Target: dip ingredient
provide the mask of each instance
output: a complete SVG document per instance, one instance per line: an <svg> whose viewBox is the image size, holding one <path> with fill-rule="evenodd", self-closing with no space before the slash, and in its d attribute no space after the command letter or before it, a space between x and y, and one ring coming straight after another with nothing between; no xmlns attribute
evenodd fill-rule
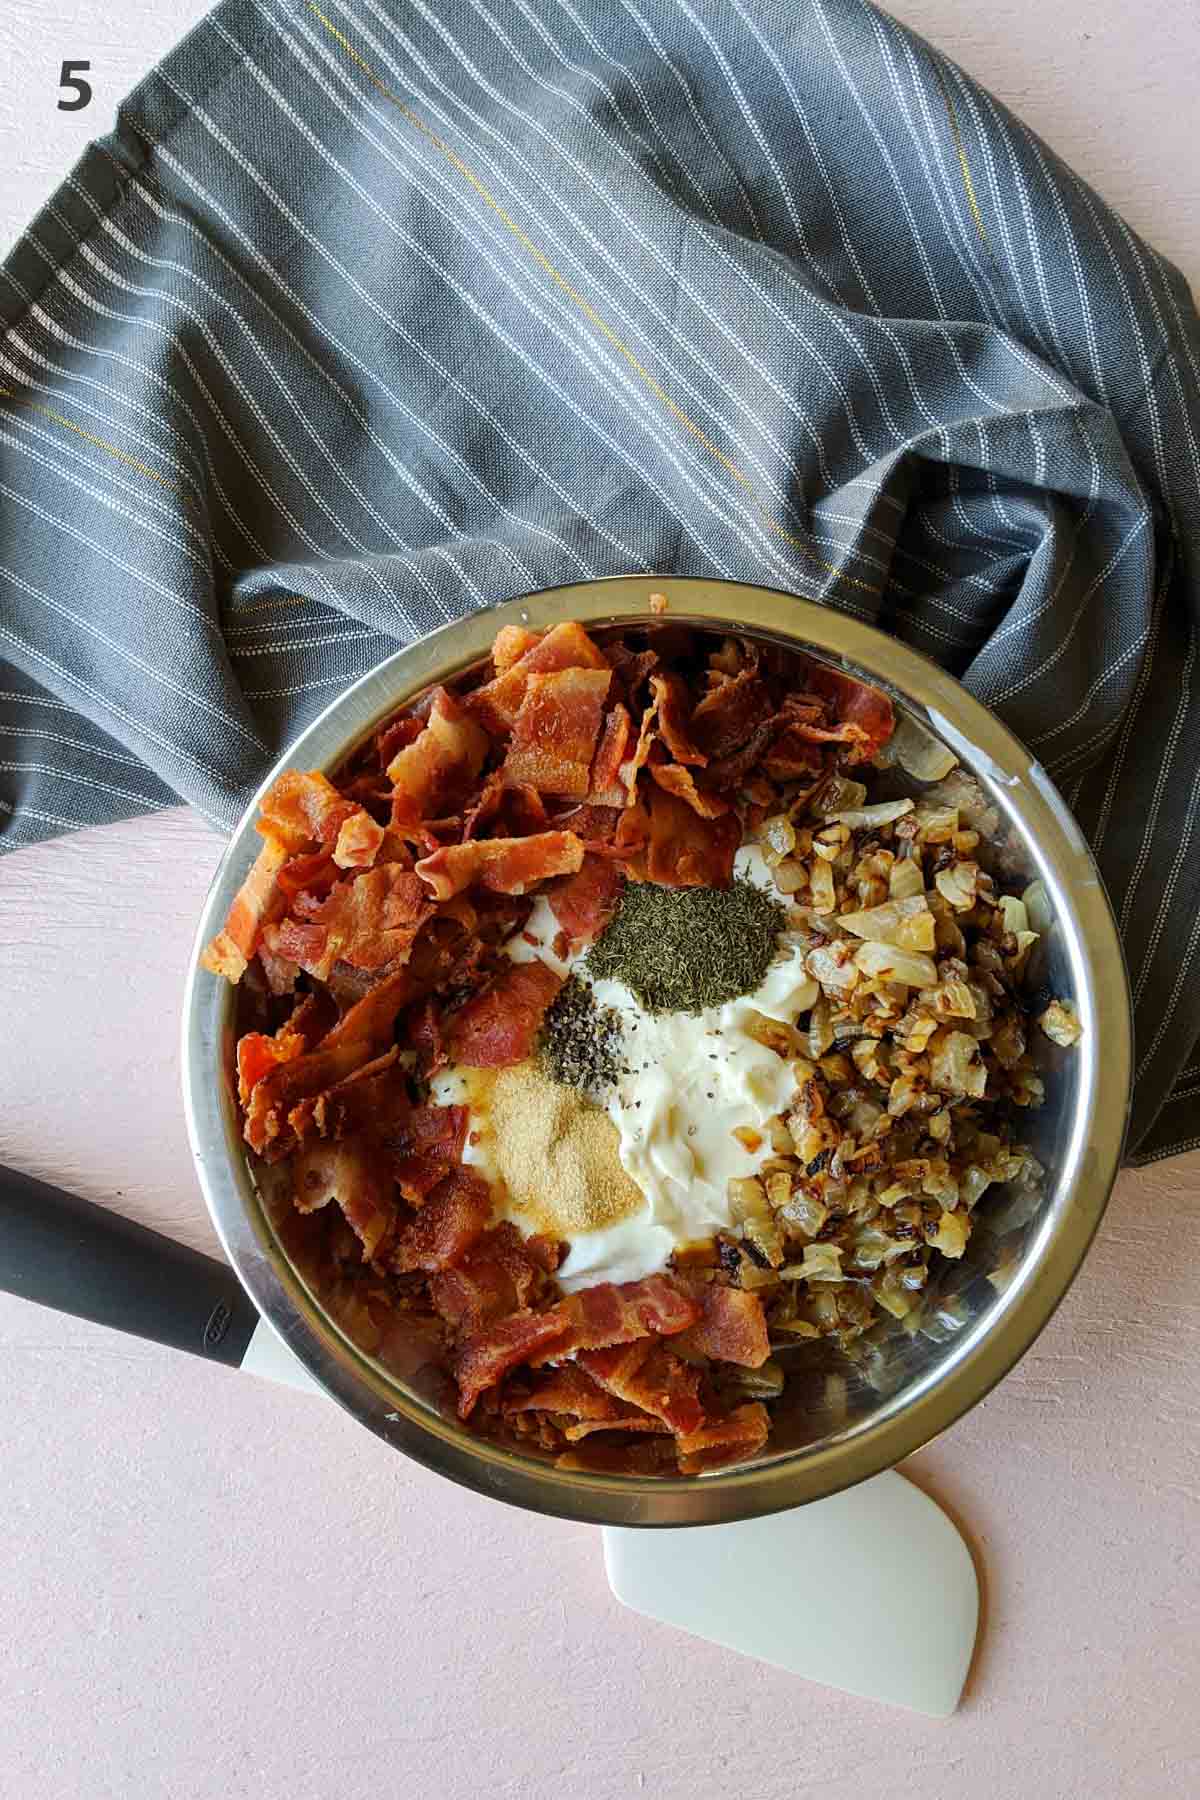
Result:
<svg viewBox="0 0 1200 1800"><path fill-rule="evenodd" d="M587 955L587 972L595 979L613 979L626 985L650 1013L680 1012L696 1014L758 989L770 966L786 919L783 905L744 878L736 878L728 888L668 888L649 882L628 882L613 920Z"/></svg>

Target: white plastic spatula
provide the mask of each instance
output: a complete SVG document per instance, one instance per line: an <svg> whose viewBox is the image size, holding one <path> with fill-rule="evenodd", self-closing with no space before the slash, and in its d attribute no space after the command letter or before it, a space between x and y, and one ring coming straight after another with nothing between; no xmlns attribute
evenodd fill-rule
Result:
<svg viewBox="0 0 1200 1800"><path fill-rule="evenodd" d="M896 1473L885 1473L829 1499L759 1520L681 1530L604 1529L604 1555L609 1582L617 1599L641 1614L828 1686L939 1717L954 1712L970 1665L978 1624L978 1584L972 1559L957 1529L933 1501ZM268 1326L257 1326L241 1366L264 1377L322 1391Z"/></svg>
<svg viewBox="0 0 1200 1800"><path fill-rule="evenodd" d="M972 1559L957 1529L935 1503L902 1477L890 1471L824 1501L758 1520L683 1530L603 1530L606 1570L615 1597L637 1612L819 1683L938 1717L949 1716L958 1703L972 1658L978 1622L978 1583Z"/></svg>

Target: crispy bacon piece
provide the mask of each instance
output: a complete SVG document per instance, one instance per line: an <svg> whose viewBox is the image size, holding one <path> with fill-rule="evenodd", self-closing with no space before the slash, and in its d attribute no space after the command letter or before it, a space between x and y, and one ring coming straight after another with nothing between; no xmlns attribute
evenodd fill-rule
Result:
<svg viewBox="0 0 1200 1800"><path fill-rule="evenodd" d="M347 818L339 830L332 858L333 862L341 869L370 869L384 841L385 831L368 813L362 811Z"/></svg>
<svg viewBox="0 0 1200 1800"><path fill-rule="evenodd" d="M548 877L574 873L582 865L584 846L575 833L564 831L545 831L527 837L481 839L437 849L416 863L416 874L427 883L437 900L449 899L476 883L493 891L520 896Z"/></svg>
<svg viewBox="0 0 1200 1800"><path fill-rule="evenodd" d="M323 901L303 906L307 917L299 924L286 920L272 939L274 949L289 956L321 980L327 979L334 962L342 961L354 968L374 970L406 958L420 929L434 909L427 890L416 873L398 864L388 864L338 883Z"/></svg>
<svg viewBox="0 0 1200 1800"><path fill-rule="evenodd" d="M626 756L632 725L629 709L619 700L607 713L593 760L588 791L591 802L597 806L617 807L625 805L626 791L620 775L621 766Z"/></svg>
<svg viewBox="0 0 1200 1800"><path fill-rule="evenodd" d="M655 1275L626 1284L600 1283L565 1297L554 1309L563 1321L566 1335L551 1354L555 1358L579 1352L604 1349L630 1343L650 1335L669 1336L684 1331L699 1318L699 1304L664 1275Z"/></svg>
<svg viewBox="0 0 1200 1800"><path fill-rule="evenodd" d="M624 1430L661 1433L668 1429L659 1418L621 1404L578 1365L566 1364L542 1377L528 1394L506 1396L502 1408L506 1416L535 1410L574 1418L575 1424L563 1427L563 1434L569 1442L577 1442L596 1431Z"/></svg>
<svg viewBox="0 0 1200 1800"><path fill-rule="evenodd" d="M699 886L726 888L732 884L734 860L741 838L741 826L736 814L731 812L714 819L703 819L684 801L654 785L648 793L649 839L646 862L647 879L663 885L678 887Z"/></svg>
<svg viewBox="0 0 1200 1800"><path fill-rule="evenodd" d="M789 722L776 736L760 756L760 766L773 781L786 782L800 779L820 772L826 765L820 747L822 742L848 742L843 730L825 731L821 728ZM853 733L853 726L845 730Z"/></svg>
<svg viewBox="0 0 1200 1800"><path fill-rule="evenodd" d="M735 675L718 678L715 685L699 701L691 715L690 730L693 742L710 757L723 759L744 745L752 731L773 711L769 691L754 669L745 668Z"/></svg>
<svg viewBox="0 0 1200 1800"><path fill-rule="evenodd" d="M523 698L514 725L504 768L506 786L529 784L540 793L582 801L589 792L591 766L611 677L610 669L572 669L528 675Z"/></svg>
<svg viewBox="0 0 1200 1800"><path fill-rule="evenodd" d="M759 762L774 730L772 721L764 720L753 728L745 744L738 750L727 756L714 759L698 776L698 785L708 791L727 792L736 789L749 775Z"/></svg>
<svg viewBox="0 0 1200 1800"><path fill-rule="evenodd" d="M375 756L380 768L385 770L401 749L415 740L424 728L425 720L412 714L406 714L394 720L376 735L374 742Z"/></svg>
<svg viewBox="0 0 1200 1800"><path fill-rule="evenodd" d="M568 621L554 627L514 663L509 665L490 682L465 698L464 703L473 715L492 733L502 736L511 729L520 709L530 675L551 673L567 669L608 670L609 663L578 622Z"/></svg>
<svg viewBox="0 0 1200 1800"><path fill-rule="evenodd" d="M303 1054L306 1048L304 1036L286 1024L276 1034L246 1033L238 1042L236 1054L239 1102L245 1107L255 1086L274 1068Z"/></svg>
<svg viewBox="0 0 1200 1800"><path fill-rule="evenodd" d="M281 997L294 992L297 978L300 972L299 964L287 957L273 952L268 946L265 939L259 944L257 956L269 990L274 997Z"/></svg>
<svg viewBox="0 0 1200 1800"><path fill-rule="evenodd" d="M895 724L894 711L890 699L882 690L814 658L809 663L805 678L805 689L829 702L836 722L855 727L854 739L846 761L855 763L871 759L891 739Z"/></svg>
<svg viewBox="0 0 1200 1800"><path fill-rule="evenodd" d="M760 1367L768 1358L770 1351L766 1321L761 1301L755 1293L716 1284L695 1283L689 1290L700 1308L700 1318L680 1338L680 1349L751 1368Z"/></svg>
<svg viewBox="0 0 1200 1800"><path fill-rule="evenodd" d="M245 1118L244 1135L252 1150L276 1158L294 1146L295 1136L287 1124L288 1112L303 1099L323 1092L391 1047L393 1025L400 1007L417 997L415 976L405 967L386 977L348 1011L315 1049L270 1071L254 1088Z"/></svg>
<svg viewBox="0 0 1200 1800"><path fill-rule="evenodd" d="M760 1402L751 1402L737 1408L724 1418L707 1421L698 1428L679 1437L676 1445L681 1473L691 1475L748 1458L762 1448L769 1436L770 1420L767 1410Z"/></svg>
<svg viewBox="0 0 1200 1800"><path fill-rule="evenodd" d="M592 851L611 846L623 814L624 798L619 805L604 806L589 801L559 816L555 823L557 829L568 830L581 839L587 851Z"/></svg>
<svg viewBox="0 0 1200 1800"><path fill-rule="evenodd" d="M358 1140L332 1141L318 1140L298 1153L292 1165L294 1206L302 1213L311 1212L334 1200L363 1245L363 1261L372 1260L397 1218L391 1175L365 1142Z"/></svg>
<svg viewBox="0 0 1200 1800"><path fill-rule="evenodd" d="M491 1219L492 1201L488 1183L474 1170L460 1166L452 1168L426 1199L413 1219L399 1229L388 1257L391 1268L401 1273L421 1270L435 1272L453 1266L483 1235Z"/></svg>
<svg viewBox="0 0 1200 1800"><path fill-rule="evenodd" d="M425 727L419 736L399 750L386 769L393 786L392 825L397 826L438 818L450 812L468 793L479 774L491 744L486 732L443 687L435 688Z"/></svg>
<svg viewBox="0 0 1200 1800"><path fill-rule="evenodd" d="M492 648L492 661L496 675L502 675L538 645L540 640L538 634L518 625L505 625L496 635Z"/></svg>
<svg viewBox="0 0 1200 1800"><path fill-rule="evenodd" d="M305 893L320 899L342 876L328 849L324 848L313 853L296 855L289 858L279 872L278 882L290 908L300 894Z"/></svg>
<svg viewBox="0 0 1200 1800"><path fill-rule="evenodd" d="M465 1067L505 1067L524 1061L529 1055L546 1012L562 985L562 978L540 961L512 965L498 976L493 985L468 1001L446 1025L445 1042L449 1060Z"/></svg>
<svg viewBox="0 0 1200 1800"><path fill-rule="evenodd" d="M614 916L624 885L624 877L611 858L592 853L585 856L579 870L550 884L546 891L549 905L558 923L575 944L593 943Z"/></svg>
<svg viewBox="0 0 1200 1800"><path fill-rule="evenodd" d="M480 1395L495 1385L512 1369L535 1355L549 1352L550 1347L564 1332L563 1324L553 1311L546 1313L519 1311L488 1325L467 1337L454 1359L453 1366L459 1390L458 1411L462 1419L469 1417Z"/></svg>
<svg viewBox="0 0 1200 1800"><path fill-rule="evenodd" d="M652 1339L644 1339L609 1349L581 1352L577 1360L599 1385L619 1399L661 1420L676 1435L698 1432L705 1418L699 1397L699 1371L691 1368Z"/></svg>
<svg viewBox="0 0 1200 1800"><path fill-rule="evenodd" d="M638 777L649 756L653 742L658 712L658 700L652 700L643 713L639 728L638 738L632 754L621 767L620 778L625 791L625 807L631 807L638 803Z"/></svg>
<svg viewBox="0 0 1200 1800"><path fill-rule="evenodd" d="M234 898L222 929L208 944L201 959L204 968L237 984L259 945L264 925L279 915L286 903L278 882L279 873L288 858L288 848L276 839L267 839Z"/></svg>
<svg viewBox="0 0 1200 1800"><path fill-rule="evenodd" d="M677 764L702 766L708 762L708 756L693 741L689 731L691 705L686 685L678 674L668 673L651 677L651 694L657 704L660 736Z"/></svg>
<svg viewBox="0 0 1200 1800"><path fill-rule="evenodd" d="M257 828L263 836L280 840L296 853L313 844L332 846L345 822L364 810L355 803L346 799L320 771L289 770L282 772L262 800Z"/></svg>
<svg viewBox="0 0 1200 1800"><path fill-rule="evenodd" d="M449 1268L430 1279L430 1295L433 1305L455 1334L462 1336L479 1331L488 1322L527 1308L542 1290L546 1277L558 1264L547 1265L548 1239L527 1239L507 1220L486 1232L455 1268Z"/></svg>
<svg viewBox="0 0 1200 1800"><path fill-rule="evenodd" d="M716 818L729 811L730 802L719 794L698 790L692 770L675 763L661 763L651 760L647 765L652 779L660 788L682 800L699 816L706 819Z"/></svg>
<svg viewBox="0 0 1200 1800"><path fill-rule="evenodd" d="M304 1097L288 1112L288 1124L302 1142L315 1135L330 1139L357 1136L379 1137L401 1131L413 1110L405 1072L399 1065L399 1051L396 1045L319 1094Z"/></svg>

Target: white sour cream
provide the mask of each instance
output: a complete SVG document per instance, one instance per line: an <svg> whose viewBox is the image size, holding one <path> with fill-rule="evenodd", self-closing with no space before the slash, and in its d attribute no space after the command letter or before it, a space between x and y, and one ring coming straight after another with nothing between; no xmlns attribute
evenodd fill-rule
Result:
<svg viewBox="0 0 1200 1800"><path fill-rule="evenodd" d="M557 1277L568 1291L602 1281L630 1281L662 1269L674 1249L732 1225L727 1189L732 1178L751 1176L771 1152L766 1138L750 1149L732 1134L740 1127L757 1133L792 1100L796 1083L787 1060L749 1036L746 1028L756 1013L790 1024L815 1001L818 989L804 969L802 949L783 933L777 958L756 992L699 1013L650 1015L626 986L609 978L591 983L598 1002L615 1010L623 1022L623 1060L628 1068L608 1097L607 1111L618 1132L620 1162L645 1196L645 1208L607 1227L566 1238L571 1247ZM579 978L588 980L586 960L557 958L551 946L559 928L545 898L538 898L524 932L511 939L506 950L515 961L542 960L562 975L572 968ZM442 1103L470 1101L470 1082L459 1070L447 1069L433 1081L433 1097ZM738 854L737 871L772 892L771 877L757 849L745 846ZM486 1126L465 1155L488 1173Z"/></svg>

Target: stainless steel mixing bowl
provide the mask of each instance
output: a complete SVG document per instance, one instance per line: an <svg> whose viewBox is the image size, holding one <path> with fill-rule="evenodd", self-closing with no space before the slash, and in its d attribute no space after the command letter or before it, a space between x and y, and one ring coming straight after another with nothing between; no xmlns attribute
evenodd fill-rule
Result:
<svg viewBox="0 0 1200 1800"><path fill-rule="evenodd" d="M989 1191L964 1260L946 1266L920 1332L887 1321L852 1361L818 1343L785 1352L789 1379L767 1452L753 1464L695 1479L653 1479L572 1472L473 1434L436 1405L418 1354L382 1361L357 1346L327 1311L282 1243L275 1222L284 1218L267 1169L254 1167L239 1135L234 1078L234 991L199 967L199 949L218 928L257 849L257 798L239 824L210 891L198 932L185 999L183 1066L189 1132L206 1201L230 1261L261 1312L326 1390L386 1442L462 1484L537 1511L606 1524L681 1526L746 1518L818 1499L892 1466L960 1417L1011 1368L1040 1332L1073 1279L1103 1212L1122 1154L1130 1087L1131 1023L1124 961L1107 898L1089 851L1054 786L1021 744L953 679L915 652L865 625L787 594L715 580L625 577L544 591L451 624L397 654L344 693L290 746L280 765L333 769L388 715L434 682L452 681L485 659L497 628L508 622L541 628L570 617L594 628L660 624L647 608L651 589L669 596L668 621L720 633L729 629L810 651L886 687L897 705L951 746L995 803L1013 864L1045 885L1054 922L1039 945L1038 981L1076 1004L1083 1040L1068 1051L1040 1039L1047 1104L1028 1116L1028 1140L1048 1172L1040 1200Z"/></svg>

